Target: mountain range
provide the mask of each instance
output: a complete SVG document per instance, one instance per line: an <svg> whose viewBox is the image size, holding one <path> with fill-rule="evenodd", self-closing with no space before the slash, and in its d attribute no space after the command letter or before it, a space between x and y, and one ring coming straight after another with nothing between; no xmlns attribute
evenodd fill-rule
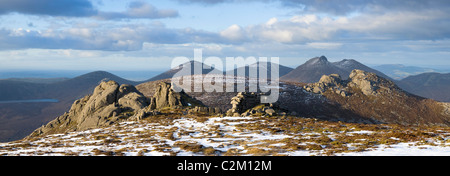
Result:
<svg viewBox="0 0 450 176"><path fill-rule="evenodd" d="M378 70L384 73L392 78L396 80L401 80L410 76L418 75L423 73L438 72L444 73L447 71L448 73L448 70L433 69L431 68L412 66L407 66L400 64L383 64L385 65L381 65L373 66L373 68Z"/></svg>
<svg viewBox="0 0 450 176"><path fill-rule="evenodd" d="M137 85L138 90L142 92L145 96L151 96L157 81L162 80L170 81L170 78L182 68L178 67L169 70L143 82L137 82L124 79L110 73L102 71L93 72L70 79L65 78L53 79L6 79L0 80L0 101L54 99L58 102L24 103L0 103L0 141L7 141L16 140L22 138L38 127L61 115L69 109L74 101L90 94L99 83L108 80L113 80L121 84ZM362 64L354 60L347 59L337 62L329 62L325 56L313 58L298 67L294 69L280 65L280 79L285 82L292 82L287 85L299 87L306 85L305 83L315 83L320 81L323 75L339 74L342 80L348 79L353 70L357 69L372 73L389 80L394 80L383 73ZM430 98L441 101L450 101L449 94L449 74L426 73L394 81L399 87L409 92L423 97ZM339 110L339 108L329 105L317 104L317 108L308 108L307 104L301 103L296 105L306 105L303 107L298 107L291 101L295 101L288 98L284 103L291 102L285 107L297 108L297 111L304 111L304 116L321 116L326 115L330 116L338 114L354 115L354 112ZM208 106L212 106L217 105L223 110L230 108L229 101L236 93L219 93L216 95L204 93L193 93L188 96L196 97ZM202 69L202 74L213 73L224 73L214 68ZM204 64L195 62L188 62L193 66L204 66ZM249 65L245 67L248 76ZM270 73L271 68L263 68ZM249 66L255 66L259 63L257 63ZM237 68L233 72L237 73Z"/></svg>
<svg viewBox="0 0 450 176"><path fill-rule="evenodd" d="M378 75L387 79L392 79L381 72L364 65L352 59L345 59L341 61L337 62L329 62L325 55L320 57L316 57L309 60L305 63L299 66L287 74L279 78L283 81L300 82L307 83L311 83L319 81L322 76L332 74L337 74L341 75L343 79L347 79L350 72L354 69L358 69L374 73Z"/></svg>
<svg viewBox="0 0 450 176"><path fill-rule="evenodd" d="M439 73L423 73L418 75L410 76L400 81L397 81L398 85L407 91L414 94L424 97L433 99L439 101L446 102L450 102L450 73L445 74Z"/></svg>
<svg viewBox="0 0 450 176"><path fill-rule="evenodd" d="M257 76L255 77L259 78L259 72L263 73L267 73L267 78L270 78L272 73L272 66L277 67L278 67L278 73L275 73L280 77L281 77L289 73L294 69L289 67L274 63L267 62L265 63L261 62L257 62L248 66L240 67L233 70L226 71L225 74L231 74L238 75L238 71L243 69L244 71L245 69L245 75L246 77L250 77L249 71L250 73L250 68L255 68L257 71L257 74L251 77ZM257 69L262 69L260 70Z"/></svg>
<svg viewBox="0 0 450 176"><path fill-rule="evenodd" d="M179 75L180 76L193 75L194 73L194 68L201 68L201 74L216 73L221 73L221 71L216 69L213 67L206 65L206 64L195 61L190 61L179 66L171 69L142 82L146 82L159 80L171 78L180 71ZM183 68L192 68L191 71L184 73L180 74L182 72L180 72Z"/></svg>

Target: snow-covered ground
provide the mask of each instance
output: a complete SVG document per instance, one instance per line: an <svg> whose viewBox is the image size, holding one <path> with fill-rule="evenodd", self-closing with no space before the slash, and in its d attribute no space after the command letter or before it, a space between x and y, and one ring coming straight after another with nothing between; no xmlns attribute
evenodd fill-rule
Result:
<svg viewBox="0 0 450 176"><path fill-rule="evenodd" d="M383 125L383 130L371 130L373 126L361 126L350 124L346 125L335 122L322 122L312 119L290 119L251 117L215 117L211 118L179 117L181 118L140 121L128 121L106 128L62 134L56 134L29 140L24 140L6 143L0 143L0 155L119 155L134 156L138 155L149 156L174 155L181 156L204 155L277 155L300 156L319 155L350 155L354 156L379 155L410 155L414 156L425 155L439 155L450 156L450 132L445 129L435 129L432 136L430 131L425 132L430 138L414 136L419 141L405 141L397 131L409 131ZM378 136L384 136L392 133L401 138L387 136L382 139ZM411 139L410 132L404 132L408 134Z"/></svg>
<svg viewBox="0 0 450 176"><path fill-rule="evenodd" d="M378 148L363 152L355 152L338 154L336 155L347 156L450 156L450 147L448 144L446 147L438 146L425 145L415 146L415 142L410 142L408 143L401 143L389 146L383 145L378 146Z"/></svg>

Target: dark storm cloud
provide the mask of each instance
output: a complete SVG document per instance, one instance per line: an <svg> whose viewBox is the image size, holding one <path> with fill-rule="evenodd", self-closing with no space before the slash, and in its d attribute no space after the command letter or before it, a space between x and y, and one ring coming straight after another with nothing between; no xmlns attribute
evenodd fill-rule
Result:
<svg viewBox="0 0 450 176"><path fill-rule="evenodd" d="M0 14L8 14L6 13L16 12L24 14L38 15L61 16L76 17L80 17L91 16L97 14L97 10L93 6L90 1L86 0L0 0Z"/></svg>
<svg viewBox="0 0 450 176"><path fill-rule="evenodd" d="M100 11L94 7L90 0L86 0L0 0L0 15L2 15L14 12L31 15L44 15L53 16L76 17L95 17L98 19L106 20L125 19L135 19L139 18L154 19L165 18L178 17L178 11L170 9L164 9L162 10L158 9L152 5L142 1L137 1L131 2L126 11L122 12L108 12Z"/></svg>

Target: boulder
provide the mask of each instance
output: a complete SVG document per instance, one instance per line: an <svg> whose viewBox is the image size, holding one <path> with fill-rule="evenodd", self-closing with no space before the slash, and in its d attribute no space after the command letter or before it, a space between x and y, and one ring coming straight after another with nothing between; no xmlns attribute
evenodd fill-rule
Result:
<svg viewBox="0 0 450 176"><path fill-rule="evenodd" d="M175 92L172 88L171 84L169 83L161 82L156 89L154 96L153 95L151 104L152 103L151 107L153 107L156 109L164 108L165 107L186 106L188 104L184 102L180 94L185 92Z"/></svg>
<svg viewBox="0 0 450 176"><path fill-rule="evenodd" d="M179 92L174 91L172 85L169 83L164 82L160 82L155 88L155 92L153 96L150 101L150 110L157 109L166 108L164 107L176 108L188 106L192 106L193 107L197 106L201 107L205 107L205 105L200 101L196 99L191 97L183 91Z"/></svg>
<svg viewBox="0 0 450 176"><path fill-rule="evenodd" d="M189 110L188 113L191 114L199 114L210 115L214 115L221 114L222 113L220 109L221 108L205 107L195 106L195 107Z"/></svg>
<svg viewBox="0 0 450 176"><path fill-rule="evenodd" d="M304 87L305 91L312 92L316 94L321 94L329 90L333 91L338 94L342 96L347 96L348 93L344 90L345 84L346 86L346 81L341 79L341 76L337 74L333 74L329 75L323 75L319 81L320 82L315 83L311 83L305 86Z"/></svg>
<svg viewBox="0 0 450 176"><path fill-rule="evenodd" d="M439 104L443 107L443 111L442 114L445 115L450 116L450 103L439 102L441 103Z"/></svg>
<svg viewBox="0 0 450 176"><path fill-rule="evenodd" d="M244 112L249 109L250 109L260 104L260 94L257 93L239 92L236 96L231 99L232 108L229 110L227 112L228 115L232 115L236 113L239 114L243 113Z"/></svg>
<svg viewBox="0 0 450 176"><path fill-rule="evenodd" d="M271 108L267 108L264 112L269 115L272 116L276 115L276 111L275 110Z"/></svg>
<svg viewBox="0 0 450 176"><path fill-rule="evenodd" d="M327 87L341 85L343 81L342 80L340 75L336 74L333 74L329 75L323 75L319 81L319 83L321 83L325 86Z"/></svg>
<svg viewBox="0 0 450 176"><path fill-rule="evenodd" d="M142 109L147 106L148 106L148 98L145 97L141 94L136 92L132 92L125 95L117 101L123 107L132 109L133 111Z"/></svg>

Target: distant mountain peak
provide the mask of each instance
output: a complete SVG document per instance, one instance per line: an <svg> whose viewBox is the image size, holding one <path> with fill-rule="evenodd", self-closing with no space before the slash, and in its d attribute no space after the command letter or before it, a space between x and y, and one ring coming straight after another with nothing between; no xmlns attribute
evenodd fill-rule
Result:
<svg viewBox="0 0 450 176"><path fill-rule="evenodd" d="M359 64L359 62L353 59L342 59L344 60L340 61L341 62L347 63L348 62L358 62Z"/></svg>
<svg viewBox="0 0 450 176"><path fill-rule="evenodd" d="M304 64L311 65L325 65L329 64L329 63L328 59L324 56L320 56L322 57L316 57L309 60Z"/></svg>
<svg viewBox="0 0 450 176"><path fill-rule="evenodd" d="M339 67L345 67L343 68L350 67L351 67L355 65L362 65L361 63L353 59L343 59L343 60L336 62L332 63Z"/></svg>
<svg viewBox="0 0 450 176"><path fill-rule="evenodd" d="M353 59L346 59L336 62L329 62L325 55L320 57L316 57L309 60L281 78L282 80L308 83L312 83L316 82L320 80L321 76L325 75L334 74L339 74L343 79L347 79L352 70L357 69L375 73L380 76L391 80L391 78L382 73L363 64Z"/></svg>

